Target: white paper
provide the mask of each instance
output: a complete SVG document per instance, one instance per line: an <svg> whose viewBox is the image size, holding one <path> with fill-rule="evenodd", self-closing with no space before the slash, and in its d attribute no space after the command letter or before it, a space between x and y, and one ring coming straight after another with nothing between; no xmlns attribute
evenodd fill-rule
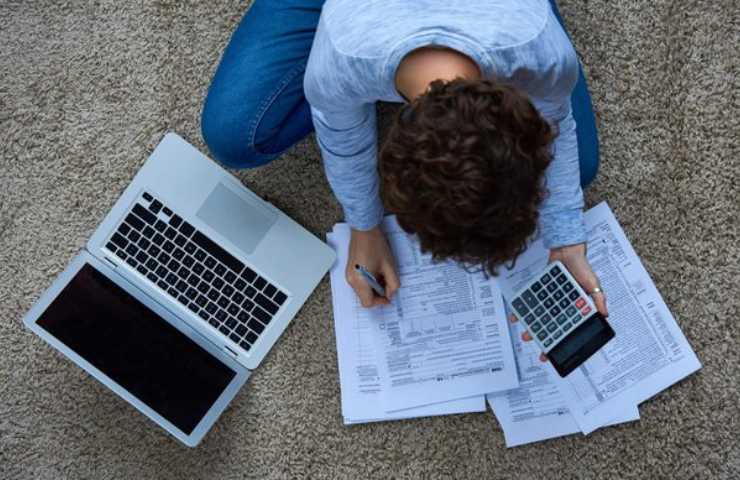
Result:
<svg viewBox="0 0 740 480"><path fill-rule="evenodd" d="M570 413L553 375L553 370L539 360L540 351L535 342L522 342L521 335L524 330L523 326L518 322L509 326L519 375L520 387L511 390L488 395L487 399L502 428L507 448L581 432L580 428ZM639 411L636 405L628 405L624 410L611 424L639 420Z"/></svg>
<svg viewBox="0 0 740 480"><path fill-rule="evenodd" d="M370 309L361 308L355 294L351 295L354 318L370 320L376 349L385 411L390 412L484 394L488 392L510 389L518 385L511 344L509 340L502 298L496 282L480 273L469 273L453 262L433 262L430 255L422 254L415 237L401 230L393 217L387 217L382 225L395 257L401 285L390 306ZM340 234L350 237L348 225L336 225L334 232L338 239Z"/></svg>
<svg viewBox="0 0 740 480"><path fill-rule="evenodd" d="M342 412L345 424L352 424L449 414L486 411L485 401L482 395L464 399L396 412L389 414L383 410L382 391L374 343L370 330L371 319L364 317L356 317L349 305L355 305L350 300L355 296L344 278L344 270L348 254L348 237L341 235L338 242L332 233L327 236L330 245L337 251L338 257L330 272L340 381Z"/></svg>
<svg viewBox="0 0 740 480"><path fill-rule="evenodd" d="M637 405L699 369L701 365L608 206L603 202L585 213L585 219L588 230L588 260L599 278L607 298L609 313L609 322L616 334L615 338L564 380L557 376L560 389L574 418L584 433L589 433L614 418L614 412L625 405ZM515 268L504 276L501 283L505 296L509 295L531 275L545 266L547 253L539 240L533 244L517 262Z"/></svg>

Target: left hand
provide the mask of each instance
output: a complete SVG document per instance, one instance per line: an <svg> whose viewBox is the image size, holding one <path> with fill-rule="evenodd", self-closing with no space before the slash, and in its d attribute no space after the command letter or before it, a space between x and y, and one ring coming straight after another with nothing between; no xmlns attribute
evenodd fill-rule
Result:
<svg viewBox="0 0 740 480"><path fill-rule="evenodd" d="M593 271L586 257L586 243L579 244L555 248L550 251L549 262L558 260L564 264L574 278L581 286L587 294L593 291L595 287L600 287L600 283L597 277ZM605 318L609 316L606 303L606 298L603 292L593 293L592 298L597 309ZM533 339L526 330L522 334L522 339L527 342ZM544 362L547 360L543 352L540 356L540 360ZM516 323L516 318L513 314L509 320Z"/></svg>

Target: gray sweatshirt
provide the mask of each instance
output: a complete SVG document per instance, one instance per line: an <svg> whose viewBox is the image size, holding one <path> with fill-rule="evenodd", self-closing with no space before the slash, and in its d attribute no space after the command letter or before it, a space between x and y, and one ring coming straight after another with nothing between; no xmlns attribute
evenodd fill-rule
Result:
<svg viewBox="0 0 740 480"><path fill-rule="evenodd" d="M476 62L484 76L517 87L527 94L542 116L557 128L558 134L553 145L554 158L546 172L547 197L540 207L540 229L548 248L579 243L586 240L575 123L571 113L570 96L578 77L578 62L574 48L555 17L547 0L328 0L324 6L308 63L304 82L305 94L312 108L313 118L328 180L345 213L346 221L356 229L367 230L379 224L384 213L378 191L376 101L403 102L395 87L395 72L405 55L417 48L432 45L450 48L465 54Z"/></svg>

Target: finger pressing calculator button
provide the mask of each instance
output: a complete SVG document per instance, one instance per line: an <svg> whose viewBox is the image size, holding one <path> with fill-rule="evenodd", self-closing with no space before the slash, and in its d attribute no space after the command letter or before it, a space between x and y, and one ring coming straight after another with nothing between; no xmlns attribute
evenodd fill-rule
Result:
<svg viewBox="0 0 740 480"><path fill-rule="evenodd" d="M539 317L543 315L545 313L545 309L544 307L540 305L534 311L535 316Z"/></svg>
<svg viewBox="0 0 740 480"><path fill-rule="evenodd" d="M537 334L538 339L542 341L543 340L547 337L547 333L544 329Z"/></svg>
<svg viewBox="0 0 740 480"><path fill-rule="evenodd" d="M516 298L512 303L513 308L514 308L521 317L525 316L528 312L529 311L525 304L524 303L520 298Z"/></svg>
<svg viewBox="0 0 740 480"><path fill-rule="evenodd" d="M524 321L529 325L531 325L535 320L535 319L534 315L530 313L524 317Z"/></svg>
<svg viewBox="0 0 740 480"><path fill-rule="evenodd" d="M569 293L568 297L571 300L576 300L579 296L579 295L578 291L575 290Z"/></svg>
<svg viewBox="0 0 740 480"><path fill-rule="evenodd" d="M557 283L561 285L567 282L567 279L565 275L563 273L556 278Z"/></svg>
<svg viewBox="0 0 740 480"><path fill-rule="evenodd" d="M540 278L540 282L543 284L547 284L549 281L550 283L551 278L549 274L545 274Z"/></svg>
<svg viewBox="0 0 740 480"><path fill-rule="evenodd" d="M522 295L522 297L526 303L529 307L530 308L534 308L537 306L538 302L535 296L531 291L527 290Z"/></svg>
<svg viewBox="0 0 740 480"><path fill-rule="evenodd" d="M536 322L529 328L535 333L539 332L542 328L542 324L540 322Z"/></svg>
<svg viewBox="0 0 740 480"><path fill-rule="evenodd" d="M582 298L578 298L575 302L575 306L580 309L585 305L586 305L586 301Z"/></svg>
<svg viewBox="0 0 740 480"><path fill-rule="evenodd" d="M552 333L554 331L558 328L557 324L553 321L554 322L551 322L547 325L546 326L547 331Z"/></svg>

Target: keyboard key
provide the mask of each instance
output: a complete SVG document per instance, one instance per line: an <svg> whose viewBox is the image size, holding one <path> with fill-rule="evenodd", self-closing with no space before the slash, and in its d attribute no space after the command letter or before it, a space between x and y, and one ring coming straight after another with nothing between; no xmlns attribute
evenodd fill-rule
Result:
<svg viewBox="0 0 740 480"><path fill-rule="evenodd" d="M550 322L550 321L552 317L548 314L544 314L540 320L542 323L544 325Z"/></svg>
<svg viewBox="0 0 740 480"><path fill-rule="evenodd" d="M173 259L169 262L168 267L171 271L178 271L181 267L180 263L178 262L174 259Z"/></svg>
<svg viewBox="0 0 740 480"><path fill-rule="evenodd" d="M172 241L166 240L164 244L162 246L163 250L169 253L170 252L171 252L175 249L175 245L171 242Z"/></svg>
<svg viewBox="0 0 740 480"><path fill-rule="evenodd" d="M540 282L543 284L547 284L551 279L550 275L546 273L540 278Z"/></svg>
<svg viewBox="0 0 740 480"><path fill-rule="evenodd" d="M202 264L198 263L196 263L192 268L193 270L196 274L201 275L203 272L205 268Z"/></svg>
<svg viewBox="0 0 740 480"><path fill-rule="evenodd" d="M562 286L563 291L567 293L571 291L574 288L572 284L570 283L566 283L566 284Z"/></svg>
<svg viewBox="0 0 740 480"><path fill-rule="evenodd" d="M208 300L203 295L199 295L196 300L196 302L200 307L204 307L208 302Z"/></svg>
<svg viewBox="0 0 740 480"><path fill-rule="evenodd" d="M165 207L163 209L163 213L168 216L170 216L174 213L169 208Z"/></svg>
<svg viewBox="0 0 740 480"><path fill-rule="evenodd" d="M182 261L183 264L188 267L191 267L195 262L194 258L188 255L189 256L185 256L185 257Z"/></svg>
<svg viewBox="0 0 740 480"><path fill-rule="evenodd" d="M141 234L136 231L133 231L133 230L129 233L128 238L130 240L132 241L130 242L136 242L141 238Z"/></svg>
<svg viewBox="0 0 740 480"><path fill-rule="evenodd" d="M143 275L146 275L147 273L147 271L145 267L141 265L140 264L137 268L137 271Z"/></svg>
<svg viewBox="0 0 740 480"><path fill-rule="evenodd" d="M208 320L209 316L204 310L200 310L202 311L199 311L198 315L205 320Z"/></svg>
<svg viewBox="0 0 740 480"><path fill-rule="evenodd" d="M546 327L547 331L551 333L555 331L558 327L558 325L553 321L546 325Z"/></svg>
<svg viewBox="0 0 740 480"><path fill-rule="evenodd" d="M127 224L131 227L136 230L141 230L145 225L145 223L140 219L131 214L128 214L125 220Z"/></svg>
<svg viewBox="0 0 740 480"><path fill-rule="evenodd" d="M179 295L178 297L178 301L184 305L187 305L189 302L188 298L184 295Z"/></svg>
<svg viewBox="0 0 740 480"><path fill-rule="evenodd" d="M212 318L209 319L209 325L210 323L213 327L218 328L220 324L216 319Z"/></svg>
<svg viewBox="0 0 740 480"><path fill-rule="evenodd" d="M214 303L210 302L208 302L208 303L205 308L205 309L208 313L213 314L217 311L218 308L217 307Z"/></svg>
<svg viewBox="0 0 740 480"><path fill-rule="evenodd" d="M552 293L553 292L558 288L557 284L554 282L553 282L549 284L548 283L547 288L548 292Z"/></svg>
<svg viewBox="0 0 740 480"><path fill-rule="evenodd" d="M577 310L575 307L571 306L567 308L566 313L567 316L570 317L574 316L577 312Z"/></svg>
<svg viewBox="0 0 740 480"><path fill-rule="evenodd" d="M547 347L552 344L553 340L551 339L547 339L547 340L543 342L543 344L546 348Z"/></svg>
<svg viewBox="0 0 740 480"><path fill-rule="evenodd" d="M541 301L547 298L548 296L548 295L547 291L543 289L537 294L537 298Z"/></svg>
<svg viewBox="0 0 740 480"><path fill-rule="evenodd" d="M246 281L252 283L257 276L257 275L253 270L248 267L246 267L244 271L241 275Z"/></svg>
<svg viewBox="0 0 740 480"><path fill-rule="evenodd" d="M217 302L220 307L225 308L229 305L229 301L226 297L222 296L218 299L218 301Z"/></svg>
<svg viewBox="0 0 740 480"><path fill-rule="evenodd" d="M165 231L168 228L166 223L161 220L157 220L154 226L155 229L160 232L160 233ZM165 237L167 237L167 235L165 232Z"/></svg>
<svg viewBox="0 0 740 480"><path fill-rule="evenodd" d="M125 223L121 223L118 228L118 233L123 236L127 235L131 229L129 225Z"/></svg>
<svg viewBox="0 0 740 480"><path fill-rule="evenodd" d="M139 252L136 256L136 260L141 263L145 263L148 259L149 258L147 254L145 252L141 251L139 251Z"/></svg>
<svg viewBox="0 0 740 480"><path fill-rule="evenodd" d="M225 296L230 297L234 292L234 290L232 286L227 284L223 287L222 292Z"/></svg>
<svg viewBox="0 0 740 480"><path fill-rule="evenodd" d="M556 265L555 265L551 268L550 273L554 276L555 276L560 273L561 273L561 269Z"/></svg>
<svg viewBox="0 0 740 480"><path fill-rule="evenodd" d="M239 308L236 304L232 303L228 306L227 312L228 311L229 314L236 316L239 312Z"/></svg>
<svg viewBox="0 0 740 480"><path fill-rule="evenodd" d="M244 336L248 331L248 329L243 325L239 324L236 329L235 332L240 336Z"/></svg>
<svg viewBox="0 0 740 480"><path fill-rule="evenodd" d="M244 299L245 298L243 294L239 292L237 292L231 297L232 299L232 301L238 304L242 304L241 303Z"/></svg>
<svg viewBox="0 0 740 480"><path fill-rule="evenodd" d="M112 242L117 246L123 249L124 249L128 246L128 242L124 237L117 233L114 233L111 239Z"/></svg>
<svg viewBox="0 0 740 480"><path fill-rule="evenodd" d="M220 295L219 291L215 289L211 289L207 294L208 296L211 300L216 301L219 299Z"/></svg>
<svg viewBox="0 0 740 480"><path fill-rule="evenodd" d="M559 291L554 292L553 297L554 295L555 300L560 300L564 295L562 291L558 290Z"/></svg>
<svg viewBox="0 0 740 480"><path fill-rule="evenodd" d="M189 237L195 231L194 227L187 222L185 220L178 228L181 234L182 233L186 238Z"/></svg>
<svg viewBox="0 0 740 480"><path fill-rule="evenodd" d="M249 316L246 312L242 311L237 314L237 320L243 324L246 324L249 320L250 317Z"/></svg>
<svg viewBox="0 0 740 480"><path fill-rule="evenodd" d="M554 339L558 339L562 334L562 332L563 331L559 330L552 335Z"/></svg>
<svg viewBox="0 0 740 480"><path fill-rule="evenodd" d="M264 330L265 327L259 322L255 319L254 318L249 321L248 326L251 330L255 331L257 334L261 334Z"/></svg>
<svg viewBox="0 0 740 480"><path fill-rule="evenodd" d="M257 292L256 289L253 288L255 287L249 286L244 292L247 297L252 299Z"/></svg>
<svg viewBox="0 0 740 480"><path fill-rule="evenodd" d="M210 270L208 270L203 273L203 277L206 281L211 282L215 276Z"/></svg>
<svg viewBox="0 0 740 480"><path fill-rule="evenodd" d="M576 300L579 296L579 295L578 291L574 290L568 296L568 297L571 301Z"/></svg>
<svg viewBox="0 0 740 480"><path fill-rule="evenodd" d="M529 325L533 323L535 319L535 317L534 315L530 313L524 317L524 321ZM262 295L258 295L259 298Z"/></svg>
<svg viewBox="0 0 740 480"><path fill-rule="evenodd" d="M151 245L151 246L148 250L148 252L151 256L156 258L161 252L161 250L155 245Z"/></svg>
<svg viewBox="0 0 740 480"><path fill-rule="evenodd" d="M120 250L119 249L116 253L117 256L123 260L124 260L128 257L127 256L124 251Z"/></svg>
<svg viewBox="0 0 740 480"><path fill-rule="evenodd" d="M211 256L207 257L204 263L209 269L213 269L217 263Z"/></svg>
<svg viewBox="0 0 740 480"><path fill-rule="evenodd" d="M219 327L219 331L224 334L227 335L229 334L230 330L224 326L220 326L222 327Z"/></svg>
<svg viewBox="0 0 740 480"><path fill-rule="evenodd" d="M152 225L156 222L157 218L154 214L144 208L144 207L137 203L133 208L133 212L142 220L150 225Z"/></svg>
<svg viewBox="0 0 740 480"><path fill-rule="evenodd" d="M565 323L567 319L567 316L564 314L562 313L558 315L555 320L559 326Z"/></svg>
<svg viewBox="0 0 740 480"><path fill-rule="evenodd" d="M151 244L150 241L145 238L141 238L138 243L138 246L143 250L147 250Z"/></svg>
<svg viewBox="0 0 740 480"><path fill-rule="evenodd" d="M178 279L176 275L172 273L168 273L166 277L166 282L170 285L175 285L178 281Z"/></svg>
<svg viewBox="0 0 740 480"><path fill-rule="evenodd" d="M155 274L151 273L149 273L148 272L147 277L151 282L156 283L158 278Z"/></svg>
<svg viewBox="0 0 740 480"><path fill-rule="evenodd" d="M144 192L143 194L143 198L148 201L152 201L153 199L152 195L147 192Z"/></svg>
<svg viewBox="0 0 740 480"><path fill-rule="evenodd" d="M541 284L537 281L538 282L534 282L531 287L530 287L533 292L536 293L542 289L542 284Z"/></svg>
<svg viewBox="0 0 740 480"><path fill-rule="evenodd" d="M271 321L272 317L273 316L269 314L260 308L256 306L250 314L259 319L262 323L267 324Z"/></svg>
<svg viewBox="0 0 740 480"><path fill-rule="evenodd" d="M283 306L282 305L287 298L287 297L283 292L279 291L278 291L274 297L273 299L279 306Z"/></svg>
<svg viewBox="0 0 740 480"><path fill-rule="evenodd" d="M254 306L255 305L253 301L249 299L246 299L242 305L242 307L245 311L249 312Z"/></svg>
<svg viewBox="0 0 740 480"><path fill-rule="evenodd" d="M127 254L131 256L135 256L139 251L137 246L133 244L130 244L125 250Z"/></svg>
<svg viewBox="0 0 740 480"><path fill-rule="evenodd" d="M250 331L245 338L247 341L253 344L257 340L258 336L256 333Z"/></svg>
<svg viewBox="0 0 740 480"><path fill-rule="evenodd" d="M586 306L586 301L582 298L578 298L575 302L575 307L581 309L585 304Z"/></svg>
<svg viewBox="0 0 740 480"><path fill-rule="evenodd" d="M546 330L543 329L543 330L538 333L537 332L537 337L540 341L544 340L547 336L547 334Z"/></svg>
<svg viewBox="0 0 740 480"><path fill-rule="evenodd" d="M185 292L188 287L186 282L179 280L176 285L176 289L180 292L182 293Z"/></svg>
<svg viewBox="0 0 740 480"><path fill-rule="evenodd" d="M153 243L159 246L162 246L166 239L160 234L158 233L156 233L152 239Z"/></svg>
<svg viewBox="0 0 740 480"><path fill-rule="evenodd" d="M178 228L182 222L182 218L177 215L174 215L170 218L169 223L169 224L176 228Z"/></svg>
<svg viewBox="0 0 740 480"><path fill-rule="evenodd" d="M193 236L192 240L200 247L235 272L239 273L244 268L244 264L218 245L201 233L196 231Z"/></svg>
<svg viewBox="0 0 740 480"><path fill-rule="evenodd" d="M214 268L215 273L220 276L222 276L225 274L226 270L226 269L223 265L219 264Z"/></svg>
<svg viewBox="0 0 740 480"><path fill-rule="evenodd" d="M187 240L184 236L178 234L176 238L175 237L174 242L178 247L182 247L186 244Z"/></svg>
<svg viewBox="0 0 740 480"><path fill-rule="evenodd" d="M178 291L173 287L169 287L167 290L168 293L172 296L176 298L177 298L178 294Z"/></svg>
<svg viewBox="0 0 740 480"><path fill-rule="evenodd" d="M159 255L158 260L163 264L167 264L169 263L171 259L169 255L168 256L165 252L161 252Z"/></svg>
<svg viewBox="0 0 740 480"><path fill-rule="evenodd" d="M149 209L156 214L157 213L161 210L163 205L160 201L156 200L155 200L149 205Z"/></svg>
<svg viewBox="0 0 740 480"><path fill-rule="evenodd" d="M185 294L190 300L195 300L193 299L197 298L198 294L197 290L191 287L189 287Z"/></svg>
<svg viewBox="0 0 740 480"><path fill-rule="evenodd" d="M226 312L222 310L218 310L215 316L217 316L215 317L221 321L224 321L227 317L227 316Z"/></svg>
<svg viewBox="0 0 740 480"><path fill-rule="evenodd" d="M535 316L540 317L545 311L545 307L544 307L540 305L534 311Z"/></svg>
<svg viewBox="0 0 740 480"><path fill-rule="evenodd" d="M263 278L258 276L256 280L253 283L253 285L256 289L261 291L267 283L267 281Z"/></svg>
<svg viewBox="0 0 740 480"><path fill-rule="evenodd" d="M199 249L195 252L194 257L199 261L203 261L206 257L206 253Z"/></svg>
<svg viewBox="0 0 740 480"><path fill-rule="evenodd" d="M567 308L570 304L570 300L566 298L564 298L559 302L559 306L564 309L565 308Z"/></svg>
<svg viewBox="0 0 740 480"><path fill-rule="evenodd" d="M185 257L186 254L185 254L184 250L180 249L181 248L176 248L172 253L172 255L175 259L180 260Z"/></svg>
<svg viewBox="0 0 740 480"><path fill-rule="evenodd" d="M239 343L239 346L245 350L246 351L250 351L248 350L252 347L251 346L248 342L244 341L243 341Z"/></svg>
<svg viewBox="0 0 740 480"><path fill-rule="evenodd" d="M572 327L572 323L568 322L562 326L562 330L565 332L566 332Z"/></svg>
<svg viewBox="0 0 740 480"><path fill-rule="evenodd" d="M527 290L523 292L521 296L525 302L529 307L531 309L535 308L538 304L538 302L535 296L530 290Z"/></svg>
<svg viewBox="0 0 740 480"><path fill-rule="evenodd" d="M156 270L158 266L158 264L155 259L150 258L146 263L147 268L148 268L151 270Z"/></svg>
<svg viewBox="0 0 740 480"><path fill-rule="evenodd" d="M542 327L542 324L539 322L535 322L535 323L530 326L532 327L530 327L533 332L536 333L540 331Z"/></svg>
<svg viewBox="0 0 740 480"><path fill-rule="evenodd" d="M198 284L197 288L200 292L204 294L210 291L210 286L207 282L203 281L202 281Z"/></svg>
<svg viewBox="0 0 740 480"><path fill-rule="evenodd" d="M219 289L221 289L224 285L224 281L220 278L216 278L212 283L213 287Z"/></svg>
<svg viewBox="0 0 740 480"><path fill-rule="evenodd" d="M516 310L520 317L523 317L530 311L521 299L517 297L512 303L512 307ZM248 292L246 296L251 297Z"/></svg>
<svg viewBox="0 0 740 480"><path fill-rule="evenodd" d="M230 328L234 328L237 324L237 321L233 318L229 317L226 321L226 325Z"/></svg>
<svg viewBox="0 0 740 480"><path fill-rule="evenodd" d="M143 235L148 238L152 238L155 234L156 233L151 227L147 225L142 232Z"/></svg>
<svg viewBox="0 0 740 480"><path fill-rule="evenodd" d="M187 281L190 285L194 287L195 286L200 282L200 277L195 274L191 274L188 278Z"/></svg>
<svg viewBox="0 0 740 480"><path fill-rule="evenodd" d="M550 298L547 298L543 303L544 306L549 309L550 308L555 304L554 300Z"/></svg>
<svg viewBox="0 0 740 480"><path fill-rule="evenodd" d="M556 305L549 310L550 315L551 315L554 317L558 315L561 311L560 307Z"/></svg>
<svg viewBox="0 0 740 480"><path fill-rule="evenodd" d="M197 247L192 243L187 243L184 248L184 249L187 253L192 254L196 251Z"/></svg>
<svg viewBox="0 0 740 480"><path fill-rule="evenodd" d="M567 282L567 279L565 275L563 273L556 278L557 283L560 285L562 285Z"/></svg>
<svg viewBox="0 0 740 480"><path fill-rule="evenodd" d="M229 271L228 271L224 277L225 281L228 283L232 284L236 280L236 276L233 272Z"/></svg>
<svg viewBox="0 0 740 480"><path fill-rule="evenodd" d="M589 306L587 306L582 309L581 310L581 314L584 316L588 315L591 311L591 307Z"/></svg>
<svg viewBox="0 0 740 480"><path fill-rule="evenodd" d="M233 333L229 335L229 338L236 343L237 343L241 340L240 336L239 336L234 333Z"/></svg>
<svg viewBox="0 0 740 480"><path fill-rule="evenodd" d="M170 227L166 227L166 229L164 232L164 236L169 239L171 240L175 239L178 235L177 231L174 228Z"/></svg>

